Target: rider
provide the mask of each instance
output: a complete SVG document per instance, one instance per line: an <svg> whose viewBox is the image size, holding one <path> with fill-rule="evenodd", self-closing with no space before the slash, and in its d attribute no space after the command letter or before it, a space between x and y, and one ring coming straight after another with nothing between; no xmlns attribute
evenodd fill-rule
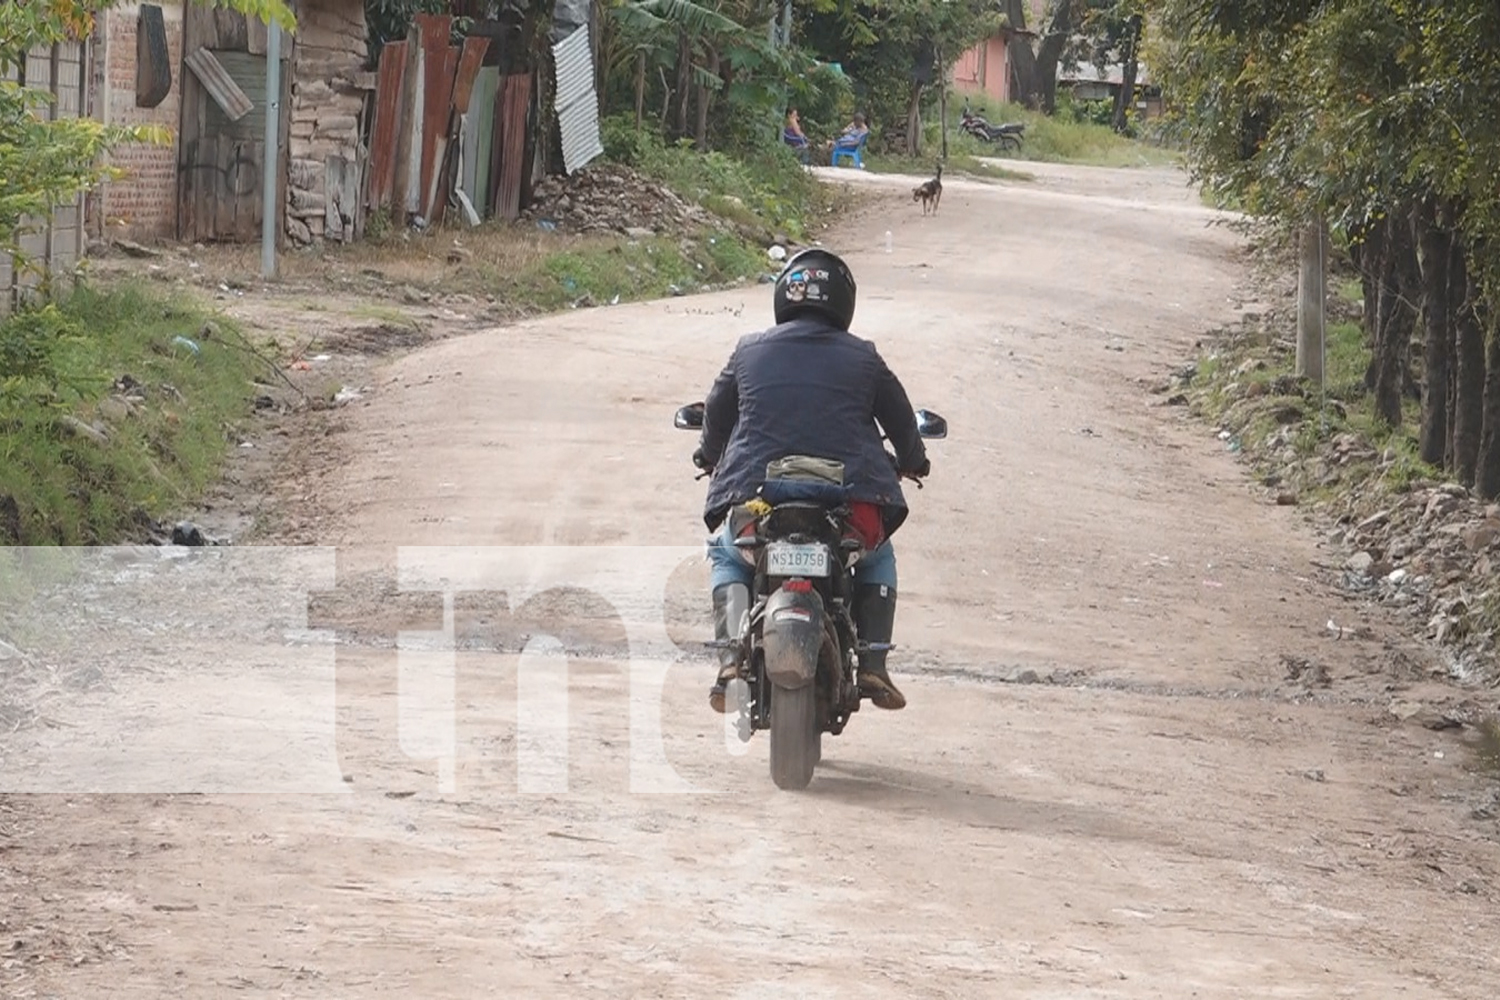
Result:
<svg viewBox="0 0 1500 1000"><path fill-rule="evenodd" d="M852 615L861 641L889 645L893 629L896 599L896 566L890 538L908 515L897 472L918 479L929 474L930 465L906 391L871 343L847 332L855 312L856 284L846 263L828 250L810 247L789 259L774 285L774 328L742 338L707 396L701 442L692 459L698 467L712 472L704 519L711 532L723 521L723 530L709 547L716 640L728 640L749 608L753 569L733 547L732 527L745 519L730 515L755 496L771 462L794 454L842 461L851 511L850 524L866 544L866 555L855 565ZM906 700L888 677L885 651L866 651L859 656L858 682L878 708L901 709ZM735 676L735 653L722 649L720 675L710 694L711 707L723 713L726 683ZM881 429L895 447L894 463L882 444Z"/></svg>

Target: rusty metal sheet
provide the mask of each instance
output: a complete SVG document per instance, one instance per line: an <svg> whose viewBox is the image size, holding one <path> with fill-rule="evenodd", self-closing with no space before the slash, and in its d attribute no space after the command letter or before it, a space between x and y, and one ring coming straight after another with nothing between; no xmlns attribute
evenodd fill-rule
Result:
<svg viewBox="0 0 1500 1000"><path fill-rule="evenodd" d="M456 147L459 124L462 116L468 110L476 78L490 43L489 38L466 38L459 57L454 79L452 101L446 120L447 127L438 147L435 181L429 207L430 220L435 223L442 221L453 186L454 151Z"/></svg>
<svg viewBox="0 0 1500 1000"><path fill-rule="evenodd" d="M407 43L402 41L387 44L381 53L377 75L375 110L369 156L369 189L366 203L375 212L391 208L399 145L397 139L402 127L402 90L406 79Z"/></svg>
<svg viewBox="0 0 1500 1000"><path fill-rule="evenodd" d="M423 58L423 105L419 186L419 213L425 217L430 209L435 177L438 169L439 142L447 132L458 50L449 45L452 17L444 15L420 14L413 19L420 29Z"/></svg>
<svg viewBox="0 0 1500 1000"><path fill-rule="evenodd" d="M224 112L230 121L236 121L248 114L256 106L234 80L213 53L205 48L200 48L184 58L184 62L199 80L208 93Z"/></svg>
<svg viewBox="0 0 1500 1000"><path fill-rule="evenodd" d="M495 213L501 219L512 220L519 217L522 181L524 176L528 113L530 107L532 78L530 74L515 74L505 77L500 100L496 104L498 117L496 149L499 168L493 172L496 178Z"/></svg>
<svg viewBox="0 0 1500 1000"><path fill-rule="evenodd" d="M455 77L452 106L456 116L466 114L469 108L476 79L491 43L490 39L482 37L470 37L465 39Z"/></svg>

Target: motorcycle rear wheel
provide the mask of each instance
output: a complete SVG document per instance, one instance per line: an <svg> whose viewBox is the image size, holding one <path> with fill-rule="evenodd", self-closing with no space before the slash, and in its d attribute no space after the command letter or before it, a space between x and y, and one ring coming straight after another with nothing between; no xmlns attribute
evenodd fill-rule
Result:
<svg viewBox="0 0 1500 1000"><path fill-rule="evenodd" d="M770 749L769 755L771 777L778 788L785 790L802 790L808 786L821 756L821 732L817 718L817 693L815 685L809 684L797 689L774 688L771 702Z"/></svg>

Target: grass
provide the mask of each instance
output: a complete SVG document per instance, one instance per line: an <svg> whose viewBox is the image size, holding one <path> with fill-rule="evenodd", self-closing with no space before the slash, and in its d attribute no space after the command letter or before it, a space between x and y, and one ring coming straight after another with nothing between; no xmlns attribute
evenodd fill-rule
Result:
<svg viewBox="0 0 1500 1000"><path fill-rule="evenodd" d="M607 156L665 185L678 195L743 226L763 230L768 235L782 232L799 241L810 235L809 223L828 213L832 192L801 168L793 151L779 143L764 149L733 155L719 151L699 152L687 142L666 144L654 131L637 129L631 116L613 116L600 123Z"/></svg>
<svg viewBox="0 0 1500 1000"><path fill-rule="evenodd" d="M1175 151L1117 134L1108 126L1088 121L1077 121L1062 107L1051 117L1015 104L992 104L969 96L970 108L993 124L1020 122L1026 125L1020 149L1001 149L999 144L982 143L967 134L960 134L960 141L989 152L982 154L1011 159L1115 167L1165 166L1178 163L1180 158ZM950 102L950 149L955 145L954 136L958 114L953 105L962 108L962 97ZM930 145L936 131L935 125L929 124L926 135Z"/></svg>
<svg viewBox="0 0 1500 1000"><path fill-rule="evenodd" d="M0 363L11 376L0 381L0 502L14 502L12 523L0 518L0 541L21 545L111 545L148 522L188 504L219 475L236 422L248 414L255 391L250 381L261 365L230 323L185 300L167 297L136 283L107 290L81 287L55 307L18 315L0 325L0 346L39 345L29 365L17 365L15 353ZM128 376L135 387L124 393L115 392L115 384Z"/></svg>
<svg viewBox="0 0 1500 1000"><path fill-rule="evenodd" d="M1337 435L1353 433L1381 455L1380 462L1350 464L1340 481L1308 489L1310 500L1327 500L1346 492L1352 483L1375 477L1383 491L1404 492L1420 482L1441 479L1441 473L1418 458L1417 429L1409 421L1394 430L1377 418L1363 378L1371 357L1364 332L1359 323L1336 323L1328 325L1325 358L1325 388L1302 385L1293 392L1280 392L1293 372L1294 355L1251 343L1240 344L1201 360L1193 384L1198 388L1197 409L1202 416L1226 425L1252 462L1264 459L1280 428L1290 422L1296 425L1289 442L1300 459L1313 458ZM1352 301L1359 301L1359 281L1339 283L1338 292ZM1246 371L1246 362L1258 362L1260 366Z"/></svg>
<svg viewBox="0 0 1500 1000"><path fill-rule="evenodd" d="M609 237L582 238L513 269L483 268L480 276L484 286L511 301L523 301L539 309L556 310L583 304L603 305L698 291L705 287L740 280L766 270L765 255L731 233L721 232L686 242L664 237L625 241Z"/></svg>

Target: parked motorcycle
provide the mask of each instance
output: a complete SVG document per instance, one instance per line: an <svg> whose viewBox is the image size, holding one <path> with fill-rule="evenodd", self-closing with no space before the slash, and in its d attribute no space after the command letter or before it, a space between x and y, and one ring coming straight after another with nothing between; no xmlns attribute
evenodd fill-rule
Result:
<svg viewBox="0 0 1500 1000"><path fill-rule="evenodd" d="M972 112L966 102L961 112L960 129L966 133L986 142L1000 142L1002 149L1012 146L1019 151L1026 124L1017 122L992 125L982 116Z"/></svg>
<svg viewBox="0 0 1500 1000"><path fill-rule="evenodd" d="M749 503L752 521L736 528L735 549L755 569L750 608L740 623L731 623L731 638L707 642L709 648L733 650L739 674L726 688L726 710L737 714L738 737L747 743L756 730L770 730L770 774L777 787L793 791L807 787L820 760L822 734L839 735L863 698L856 679L859 653L890 650L894 645L865 643L858 637L852 615L853 586L851 573L866 550L848 523L849 510L837 464L796 455L772 464L756 499ZM918 433L929 440L947 437L946 420L936 413L917 409ZM702 430L705 405L700 402L678 409L673 423L681 430Z"/></svg>

